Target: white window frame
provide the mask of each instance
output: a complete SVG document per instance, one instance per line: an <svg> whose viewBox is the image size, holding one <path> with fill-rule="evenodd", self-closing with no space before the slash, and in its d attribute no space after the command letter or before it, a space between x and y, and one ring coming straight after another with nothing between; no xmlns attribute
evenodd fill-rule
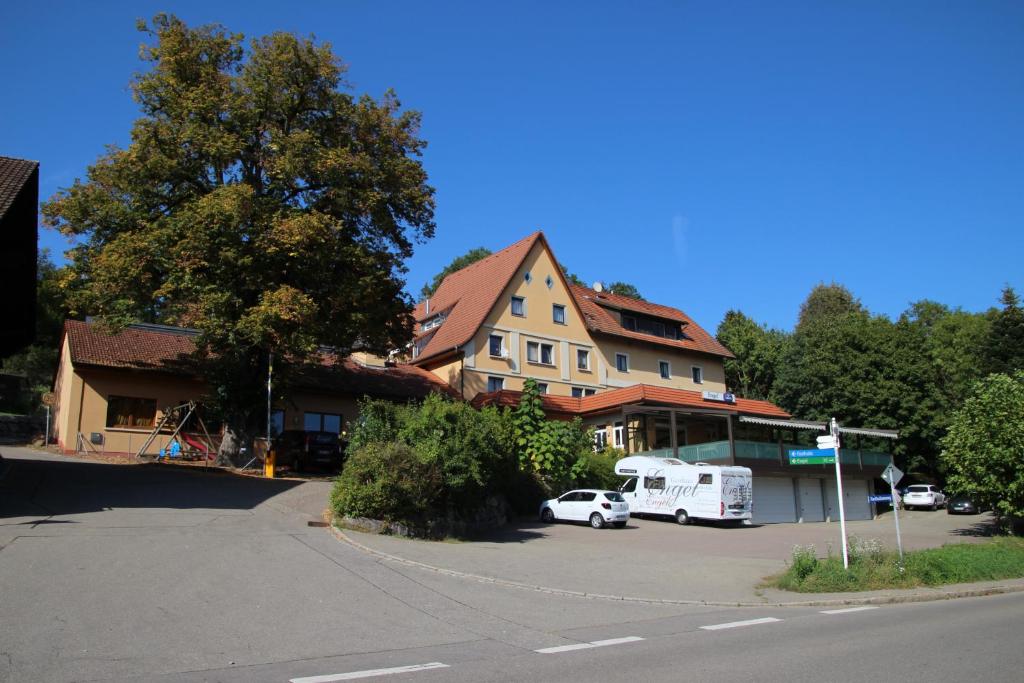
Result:
<svg viewBox="0 0 1024 683"><path fill-rule="evenodd" d="M542 343L540 345L540 359L539 363L543 365L554 367L555 365L554 345L549 343ZM544 362L544 354L545 348L548 350L549 362Z"/></svg>
<svg viewBox="0 0 1024 683"><path fill-rule="evenodd" d="M563 325L567 325L567 313L565 304L552 304L552 319L555 324ZM561 309L561 321L557 320L556 312Z"/></svg>
<svg viewBox="0 0 1024 683"><path fill-rule="evenodd" d="M586 371L590 372L590 364L589 360L590 356L590 351L587 349L577 348L577 361L576 365L578 370ZM580 364L581 353L585 362L582 366Z"/></svg>
<svg viewBox="0 0 1024 683"><path fill-rule="evenodd" d="M703 384L704 382L703 370L702 366L696 365L691 365L691 377L692 381L696 384Z"/></svg>
<svg viewBox="0 0 1024 683"><path fill-rule="evenodd" d="M516 317L527 317L527 304L526 297L516 295L512 295L510 299L510 314ZM517 300L521 301L521 313L514 313L514 302Z"/></svg>
<svg viewBox="0 0 1024 683"><path fill-rule="evenodd" d="M608 444L607 424L595 425L594 444L595 451L603 450Z"/></svg>
<svg viewBox="0 0 1024 683"><path fill-rule="evenodd" d="M671 362L666 360L658 360L659 368L659 375L661 379L670 380L672 379L672 371ZM664 365L667 369L667 376L661 372Z"/></svg>
<svg viewBox="0 0 1024 683"><path fill-rule="evenodd" d="M487 389L489 393L496 391L504 390L504 378L495 376L488 376L487 379L488 385ZM499 385L497 389L492 389L491 386L493 382L497 382Z"/></svg>
<svg viewBox="0 0 1024 683"><path fill-rule="evenodd" d="M620 449L624 449L624 423L620 421L614 423L613 428L613 446Z"/></svg>
<svg viewBox="0 0 1024 683"><path fill-rule="evenodd" d="M498 334L489 334L488 341L489 356L492 358L502 358L506 356L505 349L505 339L504 335ZM494 338L500 341L497 355L492 352L491 342Z"/></svg>
<svg viewBox="0 0 1024 683"><path fill-rule="evenodd" d="M540 363L540 342L536 341L526 341L526 352L527 362L532 363ZM531 358L531 348L533 350L533 354Z"/></svg>
<svg viewBox="0 0 1024 683"><path fill-rule="evenodd" d="M544 395L549 393L549 387L548 383L538 382L537 385L540 394Z"/></svg>
<svg viewBox="0 0 1024 683"><path fill-rule="evenodd" d="M615 357L615 364L617 372L623 372L628 373L630 365L629 360L629 354L627 353L616 352ZM625 369L620 369L619 364L619 357L623 357L625 360Z"/></svg>

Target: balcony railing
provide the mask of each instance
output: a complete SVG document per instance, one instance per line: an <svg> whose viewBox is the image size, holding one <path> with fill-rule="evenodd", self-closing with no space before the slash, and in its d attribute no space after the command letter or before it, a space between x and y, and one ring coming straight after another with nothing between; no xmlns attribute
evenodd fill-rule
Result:
<svg viewBox="0 0 1024 683"><path fill-rule="evenodd" d="M705 443L678 447L678 458L688 463L703 462L727 462L730 458L729 441L716 441ZM737 459L775 461L780 462L779 444L775 443L736 440L735 445ZM875 451L850 449L840 449L840 461L842 465L886 466L890 461L890 454ZM674 457L671 447L643 452L638 454L652 457L669 458ZM783 443L782 462L786 463L789 449L808 449L808 446Z"/></svg>

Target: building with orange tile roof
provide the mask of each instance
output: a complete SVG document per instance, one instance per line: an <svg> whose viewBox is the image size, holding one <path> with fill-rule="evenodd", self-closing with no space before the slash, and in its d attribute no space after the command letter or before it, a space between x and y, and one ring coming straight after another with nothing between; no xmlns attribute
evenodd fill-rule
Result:
<svg viewBox="0 0 1024 683"><path fill-rule="evenodd" d="M446 277L431 298L419 302L414 313L416 325L410 363L430 371L476 406L517 406L526 379L534 379L542 390L542 406L551 419L580 419L595 430L596 445L687 460L750 466L755 474L755 511L760 507L759 521L811 521L835 516L826 471L789 466L786 451L796 439L795 432L782 426L791 416L773 403L731 395L725 382L724 361L734 355L688 315L677 308L611 293L597 283L591 288L568 282L544 234L539 231ZM850 479L849 490L856 492L857 504L851 503L850 519L870 516L866 495L871 477L880 472L883 455L857 452L857 474Z"/></svg>
<svg viewBox="0 0 1024 683"><path fill-rule="evenodd" d="M64 452L88 451L106 454L136 455L169 409L191 400L200 402L209 391L194 355L196 331L168 326L137 324L111 336L86 321L66 321L61 343L61 356L54 384L53 439ZM390 363L360 352L344 359L325 352L315 361L298 370L289 395L273 405L272 420L276 431L293 430L341 432L358 414L357 400L367 396L403 402L421 399L431 393L454 394L449 385L430 372L408 364ZM144 451L151 456L167 445L172 430L168 428Z"/></svg>

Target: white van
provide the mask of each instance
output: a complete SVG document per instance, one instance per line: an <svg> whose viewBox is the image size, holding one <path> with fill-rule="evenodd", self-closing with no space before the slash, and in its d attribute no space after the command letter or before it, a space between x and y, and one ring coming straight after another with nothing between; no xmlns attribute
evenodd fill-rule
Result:
<svg viewBox="0 0 1024 683"><path fill-rule="evenodd" d="M694 465L672 458L658 458L638 455L624 458L616 462L615 473L630 478L618 489L629 505L630 513L671 516L680 524L686 524L693 518L717 521L730 520L750 520L752 516L752 473L749 468L738 466L718 466L701 463Z"/></svg>

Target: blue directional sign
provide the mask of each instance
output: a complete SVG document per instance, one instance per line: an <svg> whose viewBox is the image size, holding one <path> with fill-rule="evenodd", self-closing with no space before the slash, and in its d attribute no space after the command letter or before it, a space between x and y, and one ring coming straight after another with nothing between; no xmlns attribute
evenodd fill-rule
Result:
<svg viewBox="0 0 1024 683"><path fill-rule="evenodd" d="M892 503L892 494L875 494L873 495L869 495L869 503Z"/></svg>
<svg viewBox="0 0 1024 683"><path fill-rule="evenodd" d="M826 449L807 449L801 450L793 449L788 451L790 465L834 464L835 460L834 450Z"/></svg>

